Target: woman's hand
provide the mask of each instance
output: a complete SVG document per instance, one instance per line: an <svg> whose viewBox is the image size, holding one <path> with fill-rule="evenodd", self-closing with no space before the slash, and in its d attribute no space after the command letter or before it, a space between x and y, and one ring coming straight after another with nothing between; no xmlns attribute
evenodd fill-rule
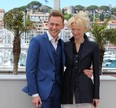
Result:
<svg viewBox="0 0 116 108"><path fill-rule="evenodd" d="M99 99L93 99L93 104L94 108L97 108L99 103Z"/></svg>

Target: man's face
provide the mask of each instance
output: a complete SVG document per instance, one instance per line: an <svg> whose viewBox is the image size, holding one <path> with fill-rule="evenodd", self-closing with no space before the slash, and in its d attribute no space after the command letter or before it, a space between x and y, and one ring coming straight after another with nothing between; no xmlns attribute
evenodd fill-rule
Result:
<svg viewBox="0 0 116 108"><path fill-rule="evenodd" d="M48 22L48 30L52 37L56 39L57 38L59 33L60 33L61 29L63 29L64 25L63 21L62 21L61 17L55 17L51 16Z"/></svg>

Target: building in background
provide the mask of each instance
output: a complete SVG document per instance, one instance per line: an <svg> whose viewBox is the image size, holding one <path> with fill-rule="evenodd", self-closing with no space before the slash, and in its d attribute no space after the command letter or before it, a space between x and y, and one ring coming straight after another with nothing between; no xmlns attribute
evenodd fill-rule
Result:
<svg viewBox="0 0 116 108"><path fill-rule="evenodd" d="M68 7L64 7L64 13L71 14L75 14L75 7L73 6L66 6Z"/></svg>
<svg viewBox="0 0 116 108"><path fill-rule="evenodd" d="M54 10L60 10L60 0L54 0Z"/></svg>
<svg viewBox="0 0 116 108"><path fill-rule="evenodd" d="M5 15L5 10L4 9L0 9L0 28L1 30L4 26L3 19L4 13Z"/></svg>
<svg viewBox="0 0 116 108"><path fill-rule="evenodd" d="M113 20L109 21L107 28L108 27L110 29L116 29L116 20Z"/></svg>
<svg viewBox="0 0 116 108"><path fill-rule="evenodd" d="M47 23L48 25L48 21L49 13L39 12L33 13L30 11L28 11L27 14L28 17L29 15L30 20L33 22L34 28L31 30L24 32L21 37L22 37L21 40L21 42L22 46L27 45L28 45L32 37L42 34L47 31L45 30L48 30Z"/></svg>

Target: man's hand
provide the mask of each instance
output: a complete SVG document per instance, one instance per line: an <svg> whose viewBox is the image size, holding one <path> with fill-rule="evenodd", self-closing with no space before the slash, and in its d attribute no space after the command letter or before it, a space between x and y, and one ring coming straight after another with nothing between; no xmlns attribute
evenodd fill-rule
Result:
<svg viewBox="0 0 116 108"><path fill-rule="evenodd" d="M40 104L41 107L42 103L40 96L35 96L37 97L32 97L32 103L34 104L35 108L38 108Z"/></svg>
<svg viewBox="0 0 116 108"><path fill-rule="evenodd" d="M90 78L92 78L93 73L93 69L91 68L89 69L84 69L84 74L88 76Z"/></svg>

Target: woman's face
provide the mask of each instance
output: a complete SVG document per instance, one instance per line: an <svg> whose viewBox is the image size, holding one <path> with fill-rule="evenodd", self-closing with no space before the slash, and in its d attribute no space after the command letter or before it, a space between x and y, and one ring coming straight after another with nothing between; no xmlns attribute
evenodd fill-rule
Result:
<svg viewBox="0 0 116 108"><path fill-rule="evenodd" d="M85 34L85 29L81 24L77 23L72 23L71 26L71 30L73 35L75 39L78 39L83 38L84 32Z"/></svg>

